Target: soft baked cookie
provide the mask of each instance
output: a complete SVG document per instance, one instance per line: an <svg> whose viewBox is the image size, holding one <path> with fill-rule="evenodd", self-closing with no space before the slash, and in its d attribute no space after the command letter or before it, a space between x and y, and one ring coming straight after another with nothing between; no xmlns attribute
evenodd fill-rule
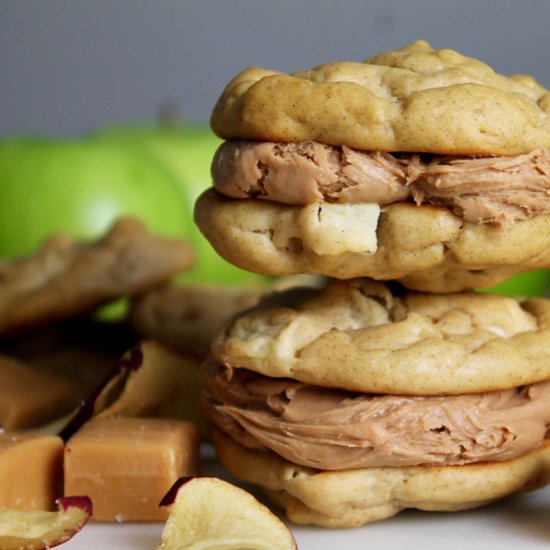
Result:
<svg viewBox="0 0 550 550"><path fill-rule="evenodd" d="M550 93L529 76L507 77L496 73L486 64L449 49L435 50L426 41L417 41L403 48L369 57L363 63L347 62L333 62L289 75L257 67L248 68L233 78L225 89L214 108L211 118L211 124L215 132L224 139L248 139L279 142L297 142L311 140L363 150L402 151L473 155L494 154L513 155L528 152L538 147L548 147L550 139Z"/></svg>
<svg viewBox="0 0 550 550"><path fill-rule="evenodd" d="M347 281L333 280L323 290L305 289L284 292L230 320L213 340L212 356L215 361L232 369L245 368L271 377L289 378L324 387L371 393L386 393L408 395L444 395L499 390L550 379L550 300L542 299L519 300L490 294L470 292L436 295L397 290L393 293L386 284L366 279Z"/></svg>
<svg viewBox="0 0 550 550"><path fill-rule="evenodd" d="M391 468L360 468L333 472L316 470L292 463L271 452L263 452L243 447L218 430L214 430L212 435L219 459L232 474L241 480L259 485L270 499L284 509L288 518L296 524L311 524L334 528L353 527L388 518L407 508L414 508L427 511L455 511L469 509L485 505L516 492L534 490L550 482L550 446L548 442L520 457L508 461L457 466L415 466Z"/></svg>
<svg viewBox="0 0 550 550"><path fill-rule="evenodd" d="M223 323L232 316L256 304L261 297L275 290L280 290L297 285L321 286L321 280L317 277L297 276L266 280L265 285L239 286L219 286L211 284L183 284L165 285L135 297L132 301L128 317L130 325L143 337L154 339L178 351L202 360L208 355L212 340Z"/></svg>
<svg viewBox="0 0 550 550"><path fill-rule="evenodd" d="M550 267L550 199L550 93L528 76L501 76L481 62L450 50L435 50L422 40L399 50L384 53L360 63L336 62L289 76L253 67L230 81L213 112L211 122L219 136L229 139L220 146L211 165L215 191L207 191L196 204L195 221L221 256L243 269L274 275L317 273L339 278L370 277L383 280L397 279L410 288L433 292L447 292L494 285L519 272Z"/></svg>
<svg viewBox="0 0 550 550"><path fill-rule="evenodd" d="M290 75L250 67L230 82L214 108L210 125L224 139L212 162L213 189L204 192L195 205L195 221L217 251L239 267L266 274L318 273L336 278L321 290L296 288L275 294L227 321L212 342L210 358L202 365L203 408L213 427L213 441L221 461L239 479L260 485L294 522L344 528L386 518L405 508L452 511L479 506L519 490L536 488L550 482L549 428L550 424L550 299L520 300L462 290L493 285L517 273L550 266L550 94L530 77L497 75L489 66L450 50L435 50L423 41L370 58L363 63L337 62Z"/></svg>
<svg viewBox="0 0 550 550"><path fill-rule="evenodd" d="M129 322L142 337L151 338L163 343L171 348L200 359L204 358L208 353L212 339L223 322L232 315L257 303L262 291L259 287L250 288L228 287L200 284L163 286L138 296L132 302L129 314Z"/></svg>
<svg viewBox="0 0 550 550"><path fill-rule="evenodd" d="M118 220L104 237L93 242L84 242L65 235L52 237L35 254L20 258L8 259L0 261L0 331L1 335L85 313L102 304L120 297L133 295L164 283L177 273L189 269L194 261L191 245L184 240L151 234L139 220L127 218Z"/></svg>
<svg viewBox="0 0 550 550"><path fill-rule="evenodd" d="M203 233L222 257L241 268L260 273L279 275L303 273L318 273L342 279L366 276L381 280L398 280L410 288L437 293L492 286L518 273L550 267L550 213L503 226L466 222L447 208L429 205L419 207L407 202L399 202L383 207L371 203L349 204L312 203L304 208L254 199L230 199L210 189L201 196L196 204L195 220Z"/></svg>

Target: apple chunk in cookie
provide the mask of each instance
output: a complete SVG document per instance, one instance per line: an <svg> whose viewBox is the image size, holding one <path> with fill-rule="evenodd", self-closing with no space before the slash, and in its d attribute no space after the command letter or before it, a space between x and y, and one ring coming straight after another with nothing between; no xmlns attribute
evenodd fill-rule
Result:
<svg viewBox="0 0 550 550"><path fill-rule="evenodd" d="M0 508L0 547L4 550L39 550L51 548L59 545L70 539L82 529L92 515L92 502L88 496L69 496L58 499L58 512L34 510L26 511Z"/></svg>
<svg viewBox="0 0 550 550"><path fill-rule="evenodd" d="M266 507L243 489L217 478L205 477L201 478L182 478L175 482L160 504L169 510L169 516L161 536L161 543L157 546L157 550L179 550L197 548L214 550L220 548L230 549L273 550L295 550L297 546L292 534L285 524Z"/></svg>

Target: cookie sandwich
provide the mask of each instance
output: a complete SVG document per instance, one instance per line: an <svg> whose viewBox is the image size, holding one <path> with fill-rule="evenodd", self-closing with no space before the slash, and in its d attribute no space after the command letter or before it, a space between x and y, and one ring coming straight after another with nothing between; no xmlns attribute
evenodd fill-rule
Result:
<svg viewBox="0 0 550 550"><path fill-rule="evenodd" d="M422 40L403 48L369 57L363 62L334 62L289 75L253 66L237 75L225 88L215 107L210 121L215 132L226 140L217 151L212 167L214 187L201 196L195 208L195 220L221 256L244 269L274 275L318 273L342 279L365 276L386 280L398 280L412 289L434 292L448 292L491 286L517 273L550 266L550 153L550 93L529 76L503 76L482 62L448 49L436 50Z"/></svg>
<svg viewBox="0 0 550 550"><path fill-rule="evenodd" d="M395 292L385 283L365 279L333 280L324 290L290 289L239 315L226 325L214 341L210 360L203 366L204 408L214 428L212 436L220 460L236 478L260 485L274 502L283 507L292 522L333 527L351 527L386 518L406 508L452 511L476 507L520 490L537 488L550 481L550 443L547 433L550 420L550 300L534 299L522 301L495 295L470 292L437 295L406 290Z"/></svg>

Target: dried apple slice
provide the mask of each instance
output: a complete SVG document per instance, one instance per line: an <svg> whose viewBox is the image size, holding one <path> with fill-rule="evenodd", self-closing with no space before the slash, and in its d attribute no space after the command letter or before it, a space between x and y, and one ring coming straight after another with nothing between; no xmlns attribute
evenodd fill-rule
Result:
<svg viewBox="0 0 550 550"><path fill-rule="evenodd" d="M0 549L5 550L38 550L51 548L66 542L82 529L92 514L92 503L89 497L83 496L74 496L57 499L58 511L18 510L0 508Z"/></svg>
<svg viewBox="0 0 550 550"><path fill-rule="evenodd" d="M89 395L59 434L66 442L86 422L96 416L120 416L153 417L188 420L196 423L202 436L206 434L206 418L199 409L199 399L201 391L201 385L199 377L199 364L197 360L180 354L153 340L144 340L126 352L102 383Z"/></svg>
<svg viewBox="0 0 550 550"><path fill-rule="evenodd" d="M295 550L297 546L292 534L285 524L266 507L244 490L218 478L208 477L196 477L192 478L179 478L159 504L169 510L169 516L161 536L161 543L157 546L157 550L176 550L191 549L195 550L236 549L265 550Z"/></svg>

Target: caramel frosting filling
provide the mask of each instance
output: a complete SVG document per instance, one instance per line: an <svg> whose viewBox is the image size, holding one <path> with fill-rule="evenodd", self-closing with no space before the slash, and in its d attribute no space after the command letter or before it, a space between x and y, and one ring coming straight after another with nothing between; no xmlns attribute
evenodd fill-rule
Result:
<svg viewBox="0 0 550 550"><path fill-rule="evenodd" d="M210 421L240 444L248 448L272 451L294 463L322 470L342 470L370 467L394 467L418 465L459 465L490 461L504 461L523 455L544 441L550 421L550 380L501 391L451 396L417 397L358 393L318 387L287 379L275 379L244 369L231 370L209 361L203 368L205 390L203 404Z"/></svg>
<svg viewBox="0 0 550 550"><path fill-rule="evenodd" d="M282 143L233 140L222 143L213 159L212 174L215 187L220 193L233 198L258 198L286 204L302 206L317 202L347 203L374 203L382 206L401 201L413 201L450 207L454 213L473 223L507 223L550 212L550 149L538 149L516 156L487 156L483 157L453 156L432 156L428 159L418 154L365 151L314 142Z"/></svg>

